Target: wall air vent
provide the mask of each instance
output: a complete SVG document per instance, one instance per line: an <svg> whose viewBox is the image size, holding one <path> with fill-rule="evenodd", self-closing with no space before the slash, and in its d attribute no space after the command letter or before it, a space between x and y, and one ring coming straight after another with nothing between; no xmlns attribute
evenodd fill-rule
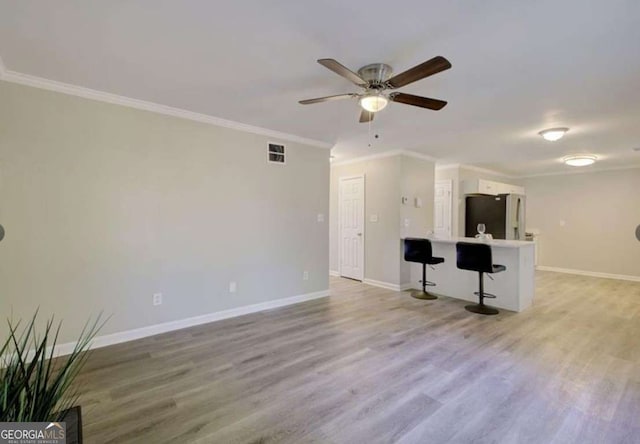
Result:
<svg viewBox="0 0 640 444"><path fill-rule="evenodd" d="M268 145L268 162L270 163L285 164L285 145L281 144L273 143L269 142Z"/></svg>

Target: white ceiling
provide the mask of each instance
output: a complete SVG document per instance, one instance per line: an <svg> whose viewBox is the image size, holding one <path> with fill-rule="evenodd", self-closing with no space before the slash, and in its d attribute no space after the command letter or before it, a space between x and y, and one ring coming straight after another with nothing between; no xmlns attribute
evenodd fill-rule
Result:
<svg viewBox="0 0 640 444"><path fill-rule="evenodd" d="M601 157L595 169L640 164L640 130L640 4L637 0L437 1L292 1L225 1L189 0L81 1L0 0L0 55L9 70L166 105L335 144L333 154L340 160L397 149L412 149L451 163L469 163L521 176L567 170L559 160L565 155L586 152ZM354 70L373 61L391 64L397 73L436 55L448 57L454 68L401 89L406 92L449 100L449 105L438 112L393 103L375 118L371 131L381 136L369 148L369 125L357 123L358 104L351 100L303 106L297 100L354 91L354 86L316 63L317 58L332 57ZM558 143L545 142L536 132L552 126L568 126L572 130Z"/></svg>

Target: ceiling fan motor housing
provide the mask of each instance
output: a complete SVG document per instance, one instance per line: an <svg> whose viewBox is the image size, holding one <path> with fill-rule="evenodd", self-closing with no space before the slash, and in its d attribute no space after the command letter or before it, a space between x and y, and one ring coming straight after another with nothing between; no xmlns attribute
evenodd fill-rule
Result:
<svg viewBox="0 0 640 444"><path fill-rule="evenodd" d="M383 88L385 83L391 76L393 72L391 66L381 63L376 63L374 64L370 64L363 67L358 70L360 77L366 81L370 87L377 88L375 87Z"/></svg>

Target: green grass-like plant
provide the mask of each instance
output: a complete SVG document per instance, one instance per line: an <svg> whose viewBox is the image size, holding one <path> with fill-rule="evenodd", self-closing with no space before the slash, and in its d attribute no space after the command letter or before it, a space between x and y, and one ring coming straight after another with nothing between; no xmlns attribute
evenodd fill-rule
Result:
<svg viewBox="0 0 640 444"><path fill-rule="evenodd" d="M89 355L88 350L91 342L104 324L101 314L94 320L86 323L71 354L58 358L54 354L62 323L58 322L54 329L54 318L48 320L41 335L36 330L37 311L25 328L20 329L20 322L15 323L8 319L9 335L0 348L0 422L29 422L62 421L66 411L77 403L78 391L72 387L73 382L86 362Z"/></svg>

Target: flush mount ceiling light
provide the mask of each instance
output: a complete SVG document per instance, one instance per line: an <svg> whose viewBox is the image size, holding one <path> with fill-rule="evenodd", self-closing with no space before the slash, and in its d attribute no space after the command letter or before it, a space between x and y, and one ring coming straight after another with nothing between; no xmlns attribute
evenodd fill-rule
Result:
<svg viewBox="0 0 640 444"><path fill-rule="evenodd" d="M387 98L381 94L369 94L362 97L359 101L360 106L365 110L374 113L379 111L383 109L387 106L388 102Z"/></svg>
<svg viewBox="0 0 640 444"><path fill-rule="evenodd" d="M569 129L565 127L561 127L557 128L552 128L541 131L539 133L545 140L550 141L556 141L562 138Z"/></svg>
<svg viewBox="0 0 640 444"><path fill-rule="evenodd" d="M597 157L592 155L579 155L575 156L570 156L563 159L564 163L570 166L578 167L592 165L597 159Z"/></svg>

